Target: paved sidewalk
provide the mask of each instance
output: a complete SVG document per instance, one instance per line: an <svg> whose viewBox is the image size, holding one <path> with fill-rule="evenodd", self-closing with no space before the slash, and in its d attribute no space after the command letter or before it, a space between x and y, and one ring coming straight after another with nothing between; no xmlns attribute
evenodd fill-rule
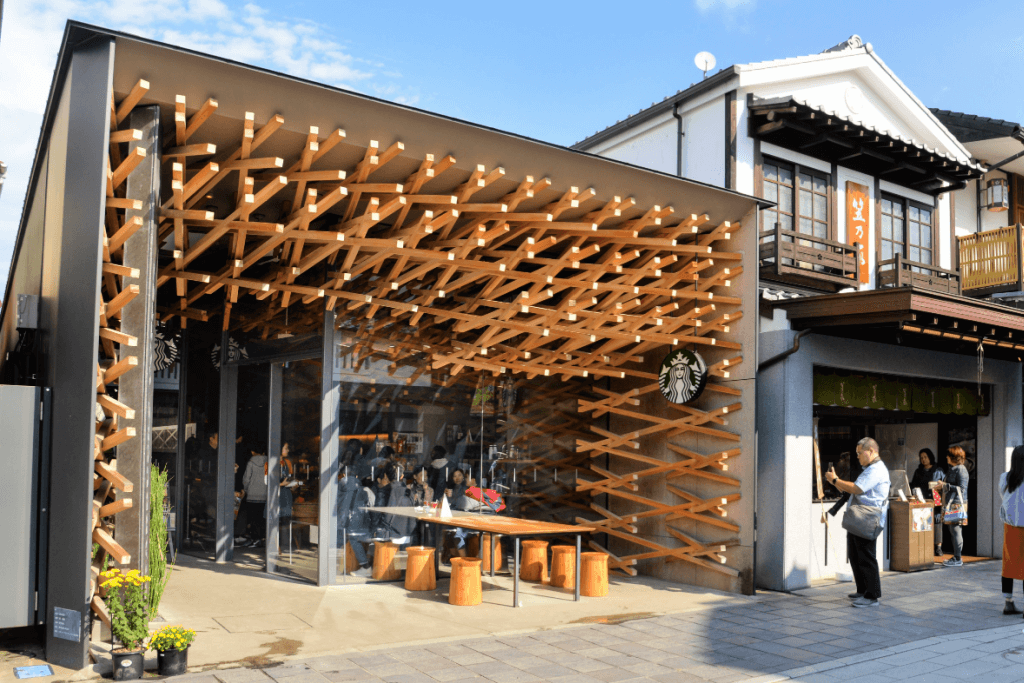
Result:
<svg viewBox="0 0 1024 683"><path fill-rule="evenodd" d="M883 607L852 609L846 596L851 583L801 591L795 595L765 593L755 602L716 606L701 611L641 618L623 617L619 623L581 625L514 635L464 639L406 647L396 647L311 658L292 658L276 666L250 669L223 669L192 673L175 681L182 683L448 683L473 680L477 683L606 683L764 682L789 680L806 682L855 681L859 683L962 680L969 677L996 682L1024 679L1024 665L1007 652L1024 649L1024 619L1002 616L998 561L974 566L883 578Z"/></svg>

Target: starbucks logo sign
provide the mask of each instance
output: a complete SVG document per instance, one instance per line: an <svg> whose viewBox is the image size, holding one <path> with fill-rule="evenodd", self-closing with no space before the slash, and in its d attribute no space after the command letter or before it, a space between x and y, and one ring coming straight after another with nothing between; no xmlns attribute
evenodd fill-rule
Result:
<svg viewBox="0 0 1024 683"><path fill-rule="evenodd" d="M706 386L708 374L707 365L701 356L695 351L681 349L669 353L661 364L659 375L659 386L662 393L668 401L678 404L687 403L699 397Z"/></svg>

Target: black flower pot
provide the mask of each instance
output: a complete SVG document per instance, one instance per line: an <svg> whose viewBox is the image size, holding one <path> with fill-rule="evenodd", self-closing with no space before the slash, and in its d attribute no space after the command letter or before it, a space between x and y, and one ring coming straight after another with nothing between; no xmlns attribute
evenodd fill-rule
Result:
<svg viewBox="0 0 1024 683"><path fill-rule="evenodd" d="M145 650L137 650L135 651L116 651L112 653L113 669L113 679L116 681L125 681L139 679L143 676L144 656Z"/></svg>
<svg viewBox="0 0 1024 683"><path fill-rule="evenodd" d="M187 669L187 662L188 648L181 650L177 650L157 651L158 667L158 674L162 676L174 676L184 674Z"/></svg>

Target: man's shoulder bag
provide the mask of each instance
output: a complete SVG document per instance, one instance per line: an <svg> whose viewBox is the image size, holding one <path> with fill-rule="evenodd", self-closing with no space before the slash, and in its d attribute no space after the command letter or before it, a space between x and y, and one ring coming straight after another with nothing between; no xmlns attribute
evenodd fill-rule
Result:
<svg viewBox="0 0 1024 683"><path fill-rule="evenodd" d="M842 523L842 528L855 536L868 540L876 540L882 530L882 517L885 508L859 504L850 504L845 514Z"/></svg>

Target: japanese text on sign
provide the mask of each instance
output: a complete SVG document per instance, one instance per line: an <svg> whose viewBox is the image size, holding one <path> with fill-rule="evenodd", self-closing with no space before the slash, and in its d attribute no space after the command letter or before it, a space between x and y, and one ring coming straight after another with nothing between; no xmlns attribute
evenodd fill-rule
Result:
<svg viewBox="0 0 1024 683"><path fill-rule="evenodd" d="M847 243L858 247L858 282L865 284L869 282L868 253L870 242L870 228L869 219L870 201L868 197L868 187L847 180L846 187L846 229Z"/></svg>

